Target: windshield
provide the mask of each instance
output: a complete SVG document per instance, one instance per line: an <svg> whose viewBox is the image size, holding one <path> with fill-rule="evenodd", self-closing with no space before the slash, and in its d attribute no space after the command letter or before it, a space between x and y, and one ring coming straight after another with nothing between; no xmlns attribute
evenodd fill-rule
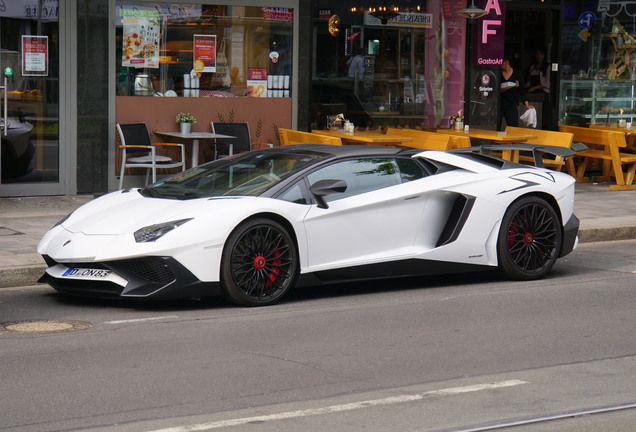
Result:
<svg viewBox="0 0 636 432"><path fill-rule="evenodd" d="M142 188L142 195L165 198L187 199L203 197L228 196L258 196L282 180L328 156L324 154L316 153L274 152L263 151L245 153L208 163L177 174L152 185Z"/></svg>

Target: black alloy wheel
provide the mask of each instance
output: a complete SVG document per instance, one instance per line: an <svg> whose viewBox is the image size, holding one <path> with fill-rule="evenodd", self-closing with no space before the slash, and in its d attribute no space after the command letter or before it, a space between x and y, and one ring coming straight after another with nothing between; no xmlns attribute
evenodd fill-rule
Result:
<svg viewBox="0 0 636 432"><path fill-rule="evenodd" d="M557 259L561 249L562 239L561 223L555 210L544 200L537 197L529 196L521 199L512 204L505 214L500 228L497 247L500 270L508 277L518 280L529 280L541 278L550 271Z"/></svg>
<svg viewBox="0 0 636 432"><path fill-rule="evenodd" d="M292 238L285 228L276 222L268 219L259 218L248 221L235 229L228 239L224 249L222 260L221 277L224 296L233 303L243 306L261 306L273 304L280 300L295 283L299 273L298 253Z"/></svg>

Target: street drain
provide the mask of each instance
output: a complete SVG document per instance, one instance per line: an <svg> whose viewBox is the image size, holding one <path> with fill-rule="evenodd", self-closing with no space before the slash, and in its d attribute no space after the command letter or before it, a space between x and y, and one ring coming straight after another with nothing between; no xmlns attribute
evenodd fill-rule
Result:
<svg viewBox="0 0 636 432"><path fill-rule="evenodd" d="M61 320L32 320L30 321L23 321L4 323L0 323L0 331L5 331L13 333L53 333L77 331L91 328L93 324L83 321Z"/></svg>

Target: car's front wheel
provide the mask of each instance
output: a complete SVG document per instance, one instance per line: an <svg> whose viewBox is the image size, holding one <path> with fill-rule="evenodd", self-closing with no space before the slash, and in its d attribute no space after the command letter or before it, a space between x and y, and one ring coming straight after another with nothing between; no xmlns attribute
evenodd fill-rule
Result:
<svg viewBox="0 0 636 432"><path fill-rule="evenodd" d="M222 260L221 277L224 296L233 303L243 306L257 306L270 305L280 300L295 283L299 272L298 254L292 237L285 228L273 220L258 218L246 222L237 227L229 237L224 249Z"/></svg>
<svg viewBox="0 0 636 432"><path fill-rule="evenodd" d="M562 238L561 224L558 216L554 209L544 200L538 197L529 196L521 199L511 205L504 215L498 238L498 250L499 268L508 277L518 280L529 280L541 278L550 271L557 259L561 248Z"/></svg>

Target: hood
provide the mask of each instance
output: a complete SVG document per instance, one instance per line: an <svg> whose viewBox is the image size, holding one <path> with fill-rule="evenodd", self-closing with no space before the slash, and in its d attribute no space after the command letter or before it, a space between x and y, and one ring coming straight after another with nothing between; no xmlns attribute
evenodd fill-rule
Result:
<svg viewBox="0 0 636 432"><path fill-rule="evenodd" d="M94 200L77 209L62 225L67 230L74 233L81 232L87 235L116 235L129 232L133 232L140 228L151 225L200 215L204 206L206 215L210 215L217 211L222 212L221 203L225 202L224 209L227 209L227 200L240 200L240 198L231 198L220 200L211 200L206 198L187 200L164 199L144 197L137 190L117 191Z"/></svg>

